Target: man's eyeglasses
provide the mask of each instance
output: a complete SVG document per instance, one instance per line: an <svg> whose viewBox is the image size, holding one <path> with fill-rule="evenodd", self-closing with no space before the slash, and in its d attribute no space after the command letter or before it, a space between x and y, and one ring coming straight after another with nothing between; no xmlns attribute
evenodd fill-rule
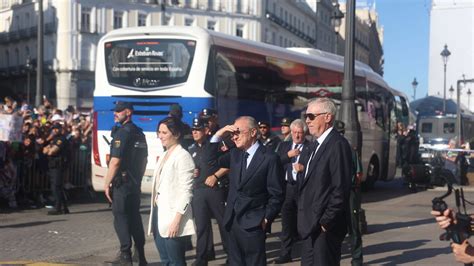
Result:
<svg viewBox="0 0 474 266"><path fill-rule="evenodd" d="M313 121L315 119L320 115L327 114L327 112L322 112L324 113L318 113L312 114L314 113L308 113L304 114L304 118L306 119L310 119L308 120Z"/></svg>

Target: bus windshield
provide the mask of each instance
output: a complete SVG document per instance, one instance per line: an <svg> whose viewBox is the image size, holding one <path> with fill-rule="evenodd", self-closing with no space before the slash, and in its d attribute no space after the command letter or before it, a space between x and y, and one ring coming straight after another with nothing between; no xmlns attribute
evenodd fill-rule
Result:
<svg viewBox="0 0 474 266"><path fill-rule="evenodd" d="M156 90L163 87L183 83L187 80L192 63L196 46L196 42L191 40L167 39L142 39L138 40L125 40L109 42L105 42L105 59L107 76L108 82L112 85L128 89L143 91L149 91Z"/></svg>

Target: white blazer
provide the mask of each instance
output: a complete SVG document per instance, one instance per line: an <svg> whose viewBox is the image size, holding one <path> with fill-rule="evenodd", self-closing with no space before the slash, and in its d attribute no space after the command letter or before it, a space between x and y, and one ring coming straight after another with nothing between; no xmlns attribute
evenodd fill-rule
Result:
<svg viewBox="0 0 474 266"><path fill-rule="evenodd" d="M181 145L177 145L173 150L166 162L164 164L160 175L158 172L160 166L167 152L160 157L156 165L153 177L153 181L151 199L151 207L148 228L148 235L154 234L152 223L153 212L158 210L157 227L162 237L168 237L168 229L177 212L183 214L177 236L183 236L195 234L195 226L193 218L193 214L191 204L193 185L193 171L195 167L192 157ZM156 208L153 208L156 196L158 200ZM155 185L158 181L158 186Z"/></svg>

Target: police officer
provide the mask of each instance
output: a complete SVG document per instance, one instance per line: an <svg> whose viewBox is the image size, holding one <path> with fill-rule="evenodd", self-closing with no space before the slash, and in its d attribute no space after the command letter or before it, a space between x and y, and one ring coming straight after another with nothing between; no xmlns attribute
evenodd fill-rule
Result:
<svg viewBox="0 0 474 266"><path fill-rule="evenodd" d="M66 138L62 134L62 126L59 124L54 124L51 130L50 141L48 145L43 148L43 154L47 155L48 163L48 175L50 179L51 190L55 199L55 210L49 211L47 215L53 215L68 214L69 210L66 204L66 200L65 200L63 183L64 183L63 173L64 165L63 159L65 156L66 142Z"/></svg>
<svg viewBox="0 0 474 266"><path fill-rule="evenodd" d="M268 148L273 151L277 151L278 146L281 141L279 137L273 134L272 134L269 122L263 121L258 122L258 123L260 134L260 140L264 146Z"/></svg>
<svg viewBox="0 0 474 266"><path fill-rule="evenodd" d="M211 136L215 134L220 127L219 128L218 121L218 117L217 113L214 109L208 108L204 108L201 113L200 116L200 118L204 120L207 124L209 128L209 135Z"/></svg>
<svg viewBox="0 0 474 266"><path fill-rule="evenodd" d="M219 168L217 163L218 155L218 144L209 142L208 138L209 128L202 119L196 118L193 120L192 133L194 142L188 149L194 161L196 167L194 171L194 187L192 203L193 209L198 210L194 212L197 234L196 259L194 265L207 265L209 260L213 260L215 256L212 239L212 231L211 218L213 217L217 220L225 251L226 245L226 232L223 227L223 219L225 208L225 190L218 185L219 180L226 174L228 170L223 168Z"/></svg>
<svg viewBox="0 0 474 266"><path fill-rule="evenodd" d="M290 125L292 121L290 118L286 117L283 117L281 121L281 131L280 140L281 138L282 142L289 141L291 140L291 134Z"/></svg>
<svg viewBox="0 0 474 266"><path fill-rule="evenodd" d="M132 121L133 105L127 102L117 102L114 112L114 119L117 124L117 128L113 130L110 151L110 159L104 186L105 194L107 198L112 204L112 210L114 217L114 227L120 242L120 251L116 258L108 263L132 265L131 248L131 236L133 238L138 256L140 265L147 265L144 250L145 239L142 221L139 210L140 206L141 182L146 167L147 159L147 149L146 140L141 128L137 127Z"/></svg>

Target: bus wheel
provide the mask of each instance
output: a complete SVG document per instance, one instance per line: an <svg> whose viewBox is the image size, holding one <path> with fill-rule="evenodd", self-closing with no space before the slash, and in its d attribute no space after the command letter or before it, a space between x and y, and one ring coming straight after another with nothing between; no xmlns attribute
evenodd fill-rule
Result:
<svg viewBox="0 0 474 266"><path fill-rule="evenodd" d="M378 161L374 156L370 161L369 165L367 169L367 174L365 182L362 183L362 189L363 191L367 191L371 190L374 186L375 182L378 180L379 176L379 166Z"/></svg>

